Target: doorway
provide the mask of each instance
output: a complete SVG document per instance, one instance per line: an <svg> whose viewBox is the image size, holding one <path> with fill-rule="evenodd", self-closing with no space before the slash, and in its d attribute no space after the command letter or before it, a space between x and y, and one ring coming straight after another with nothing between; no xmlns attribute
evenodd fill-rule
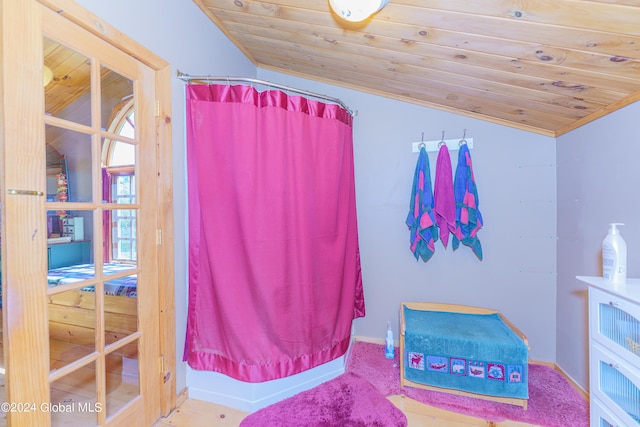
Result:
<svg viewBox="0 0 640 427"><path fill-rule="evenodd" d="M163 264L173 263L171 217L166 205L171 202L169 126L166 85L158 81L168 77L168 65L142 49L142 55L132 55L130 42L127 52L111 41L109 26L69 2L2 0L3 23L22 35L3 38L3 61L19 61L27 66L19 78L10 71L3 72L3 124L6 129L2 140L2 291L3 346L6 395L1 400L23 407L6 414L10 425L148 425L170 410L176 396L170 373L175 362L171 310L172 269ZM6 86L11 77L31 97L21 97ZM10 121L19 119L8 105L28 112L19 127ZM91 26L99 26L103 36L91 32ZM118 34L121 45L131 41Z"/></svg>

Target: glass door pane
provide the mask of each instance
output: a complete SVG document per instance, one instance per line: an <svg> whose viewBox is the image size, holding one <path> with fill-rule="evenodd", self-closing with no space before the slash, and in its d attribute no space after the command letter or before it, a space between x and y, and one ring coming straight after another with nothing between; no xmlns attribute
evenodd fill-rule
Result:
<svg viewBox="0 0 640 427"><path fill-rule="evenodd" d="M105 276L104 291L105 338L105 345L110 345L138 331L138 310L137 287L137 274L133 274L120 277L122 274L117 274L119 270L123 271L132 269L132 266L124 264L114 264L110 265L106 265L105 272L107 274L114 273L113 278Z"/></svg>
<svg viewBox="0 0 640 427"><path fill-rule="evenodd" d="M46 174L47 202L92 202L92 185L93 181L92 162L92 138L91 134L57 126L46 125L45 129L47 142L45 147L47 162Z"/></svg>
<svg viewBox="0 0 640 427"><path fill-rule="evenodd" d="M135 137L134 132L123 132L123 128L127 126L127 115L133 107L133 82L127 78L105 66L101 66L100 70L101 80L100 90L101 118L101 127L108 132L115 134L122 135L131 138Z"/></svg>
<svg viewBox="0 0 640 427"><path fill-rule="evenodd" d="M51 415L51 425L55 427L74 426L98 426L98 414L103 413L103 407L98 398L98 374L96 368L97 363L93 362L79 368L62 377L51 382L50 389L51 402L45 408Z"/></svg>
<svg viewBox="0 0 640 427"><path fill-rule="evenodd" d="M46 37L43 39L44 59L45 114L87 126L91 125L91 109L90 94L91 62L88 57Z"/></svg>
<svg viewBox="0 0 640 427"><path fill-rule="evenodd" d="M116 349L106 356L106 403L107 417L115 413L140 394L138 354L138 339Z"/></svg>
<svg viewBox="0 0 640 427"><path fill-rule="evenodd" d="M75 289L49 296L50 361L50 368L52 372L89 355L95 352L96 334L95 336L96 322L95 308L96 304L94 292L86 289Z"/></svg>

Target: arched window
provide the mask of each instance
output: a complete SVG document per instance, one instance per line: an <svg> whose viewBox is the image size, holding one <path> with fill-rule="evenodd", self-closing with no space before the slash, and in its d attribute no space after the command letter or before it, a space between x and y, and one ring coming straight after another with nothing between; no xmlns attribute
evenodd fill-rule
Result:
<svg viewBox="0 0 640 427"><path fill-rule="evenodd" d="M135 159L136 146L124 140L133 139L135 134L135 118L133 97L124 100L115 106L109 120L108 132L124 137L122 140L110 139L105 139L102 148L103 180L103 200L108 203L127 204L136 203L136 192ZM110 224L110 226L105 225L104 236L105 247L104 248L105 262L117 261L128 262L135 262L137 258L136 237L136 211L128 209L116 209L105 212L103 220L105 224Z"/></svg>

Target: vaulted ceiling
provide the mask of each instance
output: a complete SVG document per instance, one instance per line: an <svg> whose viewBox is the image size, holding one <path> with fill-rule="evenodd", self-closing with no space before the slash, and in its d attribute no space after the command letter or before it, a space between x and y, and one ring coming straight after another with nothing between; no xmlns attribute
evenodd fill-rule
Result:
<svg viewBox="0 0 640 427"><path fill-rule="evenodd" d="M292 0L270 1L238 0L193 0L212 21L259 67L447 111L555 137L640 99L640 0L391 0L382 10L366 21L356 24L343 21L330 9L328 0Z"/></svg>

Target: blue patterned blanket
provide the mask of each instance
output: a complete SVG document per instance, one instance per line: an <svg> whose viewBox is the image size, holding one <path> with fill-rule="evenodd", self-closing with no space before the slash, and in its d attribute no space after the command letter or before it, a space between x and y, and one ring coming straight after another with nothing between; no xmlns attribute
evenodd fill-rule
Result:
<svg viewBox="0 0 640 427"><path fill-rule="evenodd" d="M95 268L94 264L82 264L78 265L48 270L47 277L49 287L58 286L77 282L95 277ZM121 278L109 280L107 276L104 284L105 294L117 296L124 296L133 298L137 298L137 274L133 274ZM130 264L112 263L103 264L103 274L106 276L133 269L135 266ZM80 289L89 292L94 292L93 285Z"/></svg>
<svg viewBox="0 0 640 427"><path fill-rule="evenodd" d="M408 380L421 384L470 392L492 396L528 399L528 347L497 314L473 314L415 310L403 306L403 313L405 321L404 348L404 377Z"/></svg>
<svg viewBox="0 0 640 427"><path fill-rule="evenodd" d="M95 277L95 268L94 264L82 264L48 270L47 276L48 286L53 287L77 282ZM137 274L133 274L118 279L106 280L104 284L105 294L110 295L137 298ZM130 264L114 263L108 263L103 265L103 272L105 276L136 268ZM90 292L94 292L94 286L88 286L80 289L83 291ZM2 288L0 284L0 309L2 309Z"/></svg>

